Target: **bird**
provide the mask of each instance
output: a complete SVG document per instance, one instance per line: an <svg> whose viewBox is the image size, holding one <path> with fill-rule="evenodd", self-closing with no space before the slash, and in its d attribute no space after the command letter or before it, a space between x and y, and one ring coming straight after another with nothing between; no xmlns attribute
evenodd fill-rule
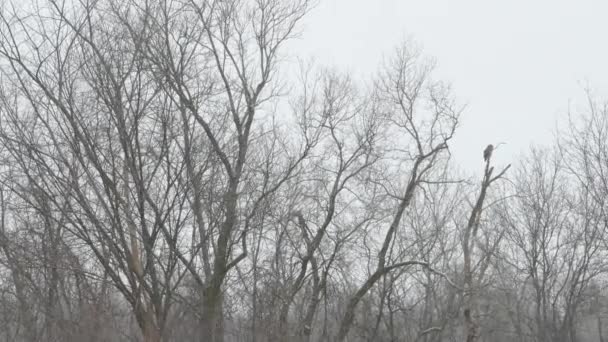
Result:
<svg viewBox="0 0 608 342"><path fill-rule="evenodd" d="M487 162L491 157L494 147L492 144L489 144L485 149L483 153L483 157L485 162Z"/></svg>

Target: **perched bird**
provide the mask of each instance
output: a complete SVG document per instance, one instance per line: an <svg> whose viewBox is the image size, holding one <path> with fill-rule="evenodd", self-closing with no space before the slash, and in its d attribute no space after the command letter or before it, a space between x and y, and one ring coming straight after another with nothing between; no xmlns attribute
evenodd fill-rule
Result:
<svg viewBox="0 0 608 342"><path fill-rule="evenodd" d="M489 144L485 149L483 153L484 162L485 161L487 162L491 157L494 147L492 144Z"/></svg>

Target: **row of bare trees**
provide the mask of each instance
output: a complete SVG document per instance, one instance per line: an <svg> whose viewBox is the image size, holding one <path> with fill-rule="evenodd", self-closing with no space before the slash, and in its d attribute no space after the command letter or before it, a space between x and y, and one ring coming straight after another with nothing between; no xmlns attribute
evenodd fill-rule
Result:
<svg viewBox="0 0 608 342"><path fill-rule="evenodd" d="M608 110L591 100L584 116L573 116L553 148L533 149L512 166L494 166L491 157L481 164L479 180L461 176L450 159L450 144L457 131L461 110L448 85L433 78L433 64L409 43L398 47L370 81L357 81L338 71L301 63L295 69L285 48L299 32L299 23L313 5L310 0L64 0L0 3L0 328L2 341L425 341L604 341L607 236L608 212Z"/></svg>

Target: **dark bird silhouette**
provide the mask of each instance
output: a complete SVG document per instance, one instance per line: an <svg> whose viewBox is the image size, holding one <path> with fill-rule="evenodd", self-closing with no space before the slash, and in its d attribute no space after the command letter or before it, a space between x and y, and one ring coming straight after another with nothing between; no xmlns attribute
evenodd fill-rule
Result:
<svg viewBox="0 0 608 342"><path fill-rule="evenodd" d="M494 147L492 144L489 144L485 149L483 153L484 162L485 161L487 162L491 157Z"/></svg>

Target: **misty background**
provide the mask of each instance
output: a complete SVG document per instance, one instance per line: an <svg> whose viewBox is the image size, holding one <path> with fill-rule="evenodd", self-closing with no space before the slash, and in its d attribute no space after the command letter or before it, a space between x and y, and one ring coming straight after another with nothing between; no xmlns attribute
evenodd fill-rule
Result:
<svg viewBox="0 0 608 342"><path fill-rule="evenodd" d="M363 0L330 0L320 2L303 21L301 38L289 43L295 50L294 56L314 58L321 63L352 71L356 77L364 77L373 74L382 60L398 44L405 39L411 39L421 46L425 54L434 58L437 62L436 77L452 84L460 102L467 104L458 133L451 147L455 160L468 171L476 171L480 162L480 147L490 143L505 142L496 158L499 163L509 163L532 144L548 144L554 137L557 120L566 118L569 108L575 112L587 105L586 88L600 94L608 92L608 48L606 44L608 3L600 0L536 0L532 1L434 0L425 1L403 0L380 0L371 2Z"/></svg>
<svg viewBox="0 0 608 342"><path fill-rule="evenodd" d="M472 1L188 0L0 0L0 342L604 342L608 341L608 75L606 39L608 5L598 1L515 1L500 3Z"/></svg>

